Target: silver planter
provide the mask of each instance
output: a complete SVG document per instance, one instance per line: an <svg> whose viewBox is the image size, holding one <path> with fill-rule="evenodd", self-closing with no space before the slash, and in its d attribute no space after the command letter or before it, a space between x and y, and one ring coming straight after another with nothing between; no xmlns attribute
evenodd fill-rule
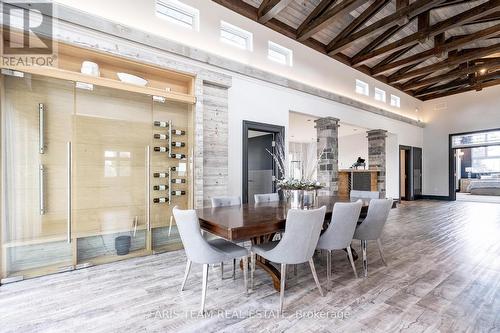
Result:
<svg viewBox="0 0 500 333"><path fill-rule="evenodd" d="M303 208L306 209L310 209L316 206L316 201L317 195L316 190L304 190L303 193Z"/></svg>
<svg viewBox="0 0 500 333"><path fill-rule="evenodd" d="M290 189L289 194L290 205L292 209L302 209L303 201L303 190L291 190Z"/></svg>

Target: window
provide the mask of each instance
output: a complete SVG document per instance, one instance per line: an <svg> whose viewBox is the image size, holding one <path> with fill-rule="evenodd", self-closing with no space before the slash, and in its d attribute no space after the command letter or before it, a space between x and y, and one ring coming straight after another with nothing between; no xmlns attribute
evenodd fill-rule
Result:
<svg viewBox="0 0 500 333"><path fill-rule="evenodd" d="M269 41L268 44L268 59L269 59L278 63L289 66L293 66L293 51L273 42Z"/></svg>
<svg viewBox="0 0 500 333"><path fill-rule="evenodd" d="M359 80L356 79L356 87L355 89L356 93L364 95L369 96L369 86L366 82Z"/></svg>
<svg viewBox="0 0 500 333"><path fill-rule="evenodd" d="M395 107L400 108L400 97L396 96L391 94L390 105Z"/></svg>
<svg viewBox="0 0 500 333"><path fill-rule="evenodd" d="M220 33L220 40L224 42L242 49L252 51L253 49L253 34L247 31L235 26L221 20Z"/></svg>
<svg viewBox="0 0 500 333"><path fill-rule="evenodd" d="M383 102L386 102L386 92L384 90L377 88L375 88L375 91L374 96L375 100Z"/></svg>
<svg viewBox="0 0 500 333"><path fill-rule="evenodd" d="M198 31L199 29L199 10L183 3L177 0L156 0L156 15L159 17L182 26L188 28Z"/></svg>
<svg viewBox="0 0 500 333"><path fill-rule="evenodd" d="M493 131L474 133L467 134L461 135L456 135L452 137L452 148L458 148L478 146L487 146L500 145L500 131Z"/></svg>

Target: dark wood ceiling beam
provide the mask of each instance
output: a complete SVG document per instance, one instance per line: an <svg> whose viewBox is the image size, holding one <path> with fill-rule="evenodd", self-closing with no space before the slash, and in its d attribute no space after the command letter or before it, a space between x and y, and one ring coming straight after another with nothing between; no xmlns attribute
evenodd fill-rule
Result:
<svg viewBox="0 0 500 333"><path fill-rule="evenodd" d="M486 3L477 6L469 10L444 20L422 30L398 40L394 42L374 50L364 55L358 57L354 57L352 61L354 65L359 65L364 63L375 57L379 56L402 49L412 44L427 39L425 38L433 37L450 29L457 27L473 20L489 14L496 11L500 8L500 0L491 0Z"/></svg>
<svg viewBox="0 0 500 333"><path fill-rule="evenodd" d="M470 3L470 0L449 0L432 8L434 9L438 9L443 8L450 7L462 4L466 4Z"/></svg>
<svg viewBox="0 0 500 333"><path fill-rule="evenodd" d="M472 60L489 56L494 54L500 52L500 44L496 44L491 46L478 49L472 51L466 50L455 56L447 58L447 59L435 64L413 70L402 74L389 77L388 80L389 83L393 83L412 78L423 74L430 73L440 70L452 67L464 62Z"/></svg>
<svg viewBox="0 0 500 333"><path fill-rule="evenodd" d="M400 20L404 19L408 21L422 13L443 2L445 0L417 0L411 4L402 8L398 9L395 13L385 17L370 25L360 30L337 42L332 48L330 52L334 54L346 49L354 43L371 35L397 25L402 25Z"/></svg>
<svg viewBox="0 0 500 333"><path fill-rule="evenodd" d="M307 17L300 25L297 30L298 31L303 31L307 25L308 26L314 19L316 19L320 16L329 8L338 1L336 0L322 0L313 10Z"/></svg>
<svg viewBox="0 0 500 333"><path fill-rule="evenodd" d="M476 86L472 87L468 87L457 89L450 90L443 92L438 93L424 96L420 99L424 101L448 96L466 92L479 89L477 88L479 87ZM495 79L497 80L493 80L486 82L482 82L480 86L481 89L493 86L498 85L500 84L500 79Z"/></svg>
<svg viewBox="0 0 500 333"><path fill-rule="evenodd" d="M383 67L391 63L402 56L409 51L418 44L413 44L401 50L396 51L392 53L377 64L377 65L371 68L375 69L379 67Z"/></svg>
<svg viewBox="0 0 500 333"><path fill-rule="evenodd" d="M293 0L264 0L259 7L258 12L258 21L261 23L265 23L276 16L280 12L288 6Z"/></svg>
<svg viewBox="0 0 500 333"><path fill-rule="evenodd" d="M336 43L342 39L347 37L348 35L356 30L369 20L375 15L391 1L389 0L375 0L372 4L357 17L346 27L328 44L327 49L328 53Z"/></svg>
<svg viewBox="0 0 500 333"><path fill-rule="evenodd" d="M366 54L373 50L380 45L393 36L409 24L412 21L408 22L404 25L397 25L390 28L383 32L357 53L353 58L356 57ZM330 54L330 55L335 53L332 52L328 53Z"/></svg>
<svg viewBox="0 0 500 333"><path fill-rule="evenodd" d="M435 76L420 80L404 83L401 88L405 91L415 89L420 87L445 81L451 79L465 76L472 73L478 72L481 70L486 69L484 70L494 69L500 66L500 58L495 58L491 61L487 59L480 59L476 61L476 64L471 66L467 65L462 68L455 69L447 73Z"/></svg>
<svg viewBox="0 0 500 333"><path fill-rule="evenodd" d="M297 39L300 41L306 40L327 27L340 16L345 15L361 5L367 1L365 0L344 0L331 8L327 10L320 16L312 21L308 25L304 26L302 30L298 30Z"/></svg>
<svg viewBox="0 0 500 333"><path fill-rule="evenodd" d="M465 25L471 25L481 23L487 23L500 20L500 11L497 11L497 12L487 15L471 22L466 23Z"/></svg>
<svg viewBox="0 0 500 333"><path fill-rule="evenodd" d="M447 52L454 50L471 43L489 38L489 37L497 35L500 31L500 24L484 29L468 35L461 36L443 44L438 44L433 48L405 58L400 60L394 61L390 63L381 64L377 64L372 70L373 75L383 74L388 71L395 69L414 63L434 57L438 57Z"/></svg>
<svg viewBox="0 0 500 333"><path fill-rule="evenodd" d="M444 94L448 92L457 91L463 92L465 88L465 91L477 90L478 91L483 88L495 85L500 83L500 71L492 73L481 76L475 76L477 77L453 81L443 85L433 87L426 90L420 93L416 96L425 100L435 98L441 94Z"/></svg>

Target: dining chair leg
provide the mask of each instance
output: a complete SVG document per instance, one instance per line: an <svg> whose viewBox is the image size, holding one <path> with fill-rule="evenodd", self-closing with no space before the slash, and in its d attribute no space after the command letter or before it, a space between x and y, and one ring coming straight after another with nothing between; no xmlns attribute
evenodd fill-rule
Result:
<svg viewBox="0 0 500 333"><path fill-rule="evenodd" d="M363 259L363 265L364 275L365 279L368 275L367 262L367 241L365 240L361 240L362 253Z"/></svg>
<svg viewBox="0 0 500 333"><path fill-rule="evenodd" d="M205 303L206 295L208 280L208 264L203 264L203 271L202 290L202 295L200 313L203 314L204 314Z"/></svg>
<svg viewBox="0 0 500 333"><path fill-rule="evenodd" d="M220 265L221 267L221 280L223 280L224 272L224 264L222 261Z"/></svg>
<svg viewBox="0 0 500 333"><path fill-rule="evenodd" d="M284 295L286 278L286 269L287 265L285 264L281 264L281 270L280 289L280 297L279 312L281 315L283 311Z"/></svg>
<svg viewBox="0 0 500 333"><path fill-rule="evenodd" d="M254 252L251 252L251 265L250 282L251 286L250 288L253 292L254 286L254 273L255 269L256 255Z"/></svg>
<svg viewBox="0 0 500 333"><path fill-rule="evenodd" d="M309 259L309 262L311 270L313 276L318 289L320 294L322 297L324 296L319 280L317 276L313 259Z"/></svg>
<svg viewBox="0 0 500 333"><path fill-rule="evenodd" d="M249 257L245 256L242 258L243 264L243 274L244 282L245 292L248 296L248 283L247 279L248 275L248 258Z"/></svg>
<svg viewBox="0 0 500 333"><path fill-rule="evenodd" d="M351 248L349 245L346 249L347 251L348 257L354 273L356 280L358 277L358 276L356 268L354 262L352 253Z"/></svg>
<svg viewBox="0 0 500 333"><path fill-rule="evenodd" d="M388 266L387 265L384 255L382 246L380 238L376 239L379 251L382 261L384 265L384 266Z"/></svg>
<svg viewBox="0 0 500 333"><path fill-rule="evenodd" d="M327 287L330 288L331 274L331 252L332 251L328 250L326 252L326 258L327 264L326 262L327 269L326 267L327 273Z"/></svg>
<svg viewBox="0 0 500 333"><path fill-rule="evenodd" d="M232 276L233 280L235 279L236 269L236 259L233 259L233 271Z"/></svg>
<svg viewBox="0 0 500 333"><path fill-rule="evenodd" d="M190 271L191 266L191 262L188 258L185 270L184 278L181 287L181 291L183 291Z"/></svg>
<svg viewBox="0 0 500 333"><path fill-rule="evenodd" d="M168 237L170 237L171 233L171 231L173 223L173 216L170 216L170 219L168 233Z"/></svg>

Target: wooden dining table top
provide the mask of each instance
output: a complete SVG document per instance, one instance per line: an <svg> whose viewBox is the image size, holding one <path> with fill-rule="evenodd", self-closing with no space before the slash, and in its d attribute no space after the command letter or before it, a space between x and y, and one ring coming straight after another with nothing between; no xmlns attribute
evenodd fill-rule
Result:
<svg viewBox="0 0 500 333"><path fill-rule="evenodd" d="M284 201L266 203L248 204L211 208L202 208L196 210L199 220L202 229L215 235L233 241L243 241L262 236L271 234L285 229L286 218L290 205ZM326 206L326 217L330 217L336 202L351 202L350 197L330 196L318 196L315 208ZM369 201L370 200L363 200L363 206L361 216L366 215Z"/></svg>

